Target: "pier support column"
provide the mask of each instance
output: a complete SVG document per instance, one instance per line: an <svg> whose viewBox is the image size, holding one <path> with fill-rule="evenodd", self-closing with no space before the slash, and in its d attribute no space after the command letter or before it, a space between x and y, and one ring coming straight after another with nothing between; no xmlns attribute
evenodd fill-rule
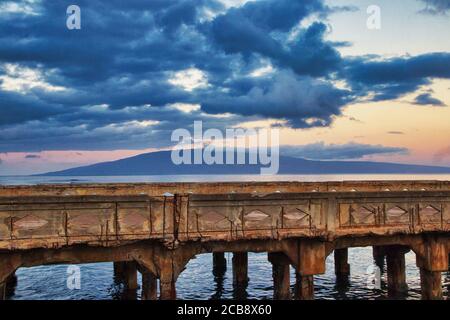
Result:
<svg viewBox="0 0 450 320"><path fill-rule="evenodd" d="M17 284L17 278L15 274L16 270L22 265L22 258L20 254L0 254L0 300L4 300L8 297L13 296L15 288Z"/></svg>
<svg viewBox="0 0 450 320"><path fill-rule="evenodd" d="M160 300L176 300L176 280L179 274L174 272L174 262L173 257L169 257L161 260L159 268L161 268L160 273L159 281L160 295Z"/></svg>
<svg viewBox="0 0 450 320"><path fill-rule="evenodd" d="M420 271L420 276L422 296L422 300L442 300L442 294L441 271L429 271L425 269L421 268Z"/></svg>
<svg viewBox="0 0 450 320"><path fill-rule="evenodd" d="M342 249L338 249L334 250L334 257L335 269L336 279L338 283L342 283L347 282L350 274L350 266L348 262L348 250L349 249L346 248Z"/></svg>
<svg viewBox="0 0 450 320"><path fill-rule="evenodd" d="M135 290L138 288L137 277L137 266L135 262L125 262L123 273L124 279L124 283L125 289L130 290Z"/></svg>
<svg viewBox="0 0 450 320"><path fill-rule="evenodd" d="M142 300L156 300L157 298L157 279L155 275L151 272L147 270L143 270L142 273Z"/></svg>
<svg viewBox="0 0 450 320"><path fill-rule="evenodd" d="M132 261L128 262L114 262L114 276L117 282L123 283L125 290L135 290L138 288L137 279L137 264Z"/></svg>
<svg viewBox="0 0 450 320"><path fill-rule="evenodd" d="M1 284L0 282L0 300L5 300L10 297L14 295L15 289L17 285L17 277L14 272L13 274L12 272Z"/></svg>
<svg viewBox="0 0 450 320"><path fill-rule="evenodd" d="M225 253L223 252L214 252L213 255L213 275L217 277L218 275L219 277L224 275L226 271L226 262Z"/></svg>
<svg viewBox="0 0 450 320"><path fill-rule="evenodd" d="M312 275L306 276L302 276L301 274L297 273L296 274L295 295L295 299L302 300L313 300L314 298L314 280Z"/></svg>
<svg viewBox="0 0 450 320"><path fill-rule="evenodd" d="M0 300L5 300L6 298L6 282L2 282L1 284L0 282Z"/></svg>
<svg viewBox="0 0 450 320"><path fill-rule="evenodd" d="M160 299L163 300L175 300L176 298L176 290L175 281L172 279L168 279L160 278Z"/></svg>
<svg viewBox="0 0 450 320"><path fill-rule="evenodd" d="M438 235L424 235L423 240L419 245L415 244L413 249L416 254L416 261L417 265L420 269L422 299L427 300L438 300L442 299L442 293L441 272L447 271L449 266L447 245L448 239Z"/></svg>
<svg viewBox="0 0 450 320"><path fill-rule="evenodd" d="M233 283L238 286L243 286L245 287L248 283L248 253L246 252L234 252L233 255L232 261L233 267Z"/></svg>
<svg viewBox="0 0 450 320"><path fill-rule="evenodd" d="M148 269L153 271L155 275L159 278L160 300L176 300L176 282L179 276L183 271L188 263L196 254L200 253L200 247L196 245L191 245L187 244L184 246L170 250L165 247L158 247L150 258L145 259L141 258L143 260L142 264L148 266Z"/></svg>
<svg viewBox="0 0 450 320"><path fill-rule="evenodd" d="M389 294L393 294L394 295L407 292L408 288L406 283L405 262L405 255L409 250L409 248L401 246L390 246L385 249L386 254L387 268L388 290Z"/></svg>
<svg viewBox="0 0 450 320"><path fill-rule="evenodd" d="M303 239L298 241L286 242L284 250L285 254L288 256L292 264L296 270L296 286L295 295L296 299L308 300L314 298L314 275L325 273L325 262L327 254L327 250L325 242L315 240Z"/></svg>
<svg viewBox="0 0 450 320"><path fill-rule="evenodd" d="M137 279L137 263L133 261L128 261L126 262L120 262L120 264L115 264L115 279L118 284L123 284L123 290L121 293L121 299L126 300L137 300L137 290L138 286Z"/></svg>
<svg viewBox="0 0 450 320"><path fill-rule="evenodd" d="M125 262L113 262L113 272L115 281L120 282L124 281L123 280L123 274Z"/></svg>
<svg viewBox="0 0 450 320"><path fill-rule="evenodd" d="M290 262L286 255L282 253L268 253L268 259L272 265L272 273L274 285L274 300L288 300L291 298L290 289Z"/></svg>
<svg viewBox="0 0 450 320"><path fill-rule="evenodd" d="M373 246L373 257L375 264L379 267L381 272L383 271L384 263L386 254L383 246Z"/></svg>

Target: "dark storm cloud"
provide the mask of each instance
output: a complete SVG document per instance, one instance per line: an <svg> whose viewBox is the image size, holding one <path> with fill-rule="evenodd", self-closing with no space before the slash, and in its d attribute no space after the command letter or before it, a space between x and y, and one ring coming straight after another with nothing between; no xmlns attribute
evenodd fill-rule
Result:
<svg viewBox="0 0 450 320"><path fill-rule="evenodd" d="M326 25L319 22L314 23L306 29L301 31L297 39L288 45L284 45L272 32L277 31L285 31L293 27L295 22L299 22L301 18L313 11L319 9L314 6L302 8L298 3L291 9L293 1L276 1L278 11L289 13L286 19L280 17L278 25L271 20L281 15L276 11L268 15L268 19L257 20L256 18L263 13L256 11L258 14L253 11L255 7L271 4L273 1L250 2L242 7L230 10L225 14L218 17L212 22L210 32L217 45L227 53L249 55L257 53L270 58L279 66L290 68L300 75L323 76L336 68L340 61L340 55L331 43L324 41L324 35L326 31ZM297 12L295 20L291 20L292 12ZM295 10L299 7L303 10Z"/></svg>
<svg viewBox="0 0 450 320"><path fill-rule="evenodd" d="M436 98L432 97L430 93L423 93L425 94L421 94L416 97L413 103L417 105L424 105L435 106L439 106L441 107L446 106L442 101Z"/></svg>
<svg viewBox="0 0 450 320"><path fill-rule="evenodd" d="M446 14L449 10L450 12L450 0L419 0L425 4L425 8L424 8L420 11L421 13L430 14Z"/></svg>
<svg viewBox="0 0 450 320"><path fill-rule="evenodd" d="M339 159L343 160L348 159L358 159L365 156L381 154L407 154L409 149L396 147L388 147L380 145L373 145L352 143L337 145L339 144L330 144L328 145L322 142L300 146L282 146L279 152L283 155L316 160L322 160Z"/></svg>
<svg viewBox="0 0 450 320"><path fill-rule="evenodd" d="M330 124L333 116L339 115L341 112L340 108L350 101L349 92L338 89L326 82L309 78L297 78L294 74L286 72L278 75L264 88L254 87L245 94L232 97L227 95L223 96L219 96L207 102L202 105L202 110L208 113L222 113L224 109L232 113L245 116L258 115L268 118L283 119L288 119L288 123L291 127L300 128L319 126L326 126Z"/></svg>
<svg viewBox="0 0 450 320"><path fill-rule="evenodd" d="M172 131L177 128L185 128L191 131L194 121L199 120L203 121L203 126L205 130L209 128L217 128L223 130L227 127L237 125L245 120L251 120L251 117L247 118L232 115L226 118L221 118L204 114L200 111L187 113L168 107L148 107L143 112L141 108L130 108L112 111L104 110L82 110L73 114L68 114L63 117L54 118L43 121L35 121L12 126L0 127L0 148L6 152L18 151L27 152L37 152L45 150L104 150L127 149L139 149L146 146L159 147L166 147L175 143L170 141ZM147 125L144 121L153 121Z"/></svg>
<svg viewBox="0 0 450 320"><path fill-rule="evenodd" d="M20 92L8 87L7 81L0 82L0 151L85 150L108 150L122 148L164 147L170 144L170 133L177 128L189 128L195 120L203 120L206 127L226 128L247 121L271 118L283 121L283 125L297 128L328 126L345 106L372 93L375 100L392 99L416 90L434 78L448 78L450 73L448 53L433 54L375 62L365 57L348 60L340 56L337 47L350 44L344 41L334 43L326 40L328 30L326 23L318 21L301 28L299 23L315 14L322 20L334 12L355 10L351 7L328 8L321 0L262 0L249 2L239 7L228 9L217 0L154 0L150 1L130 0L80 0L76 3L81 9L81 30L67 30L66 25L66 9L73 1L15 1L23 12L0 12L0 77L22 80L27 76L7 74L6 63L37 71L40 81L66 90L49 90L43 86L29 87ZM170 82L177 72L193 68L201 71L206 82L191 91ZM177 103L199 105L201 110L185 113L170 106ZM251 75L254 70L268 65L273 67L272 71L256 77ZM336 88L334 80L346 81L351 90ZM216 116L226 113L232 115L228 117Z"/></svg>
<svg viewBox="0 0 450 320"><path fill-rule="evenodd" d="M27 121L44 119L54 115L66 112L61 105L49 104L35 96L31 94L29 95L25 95L17 93L4 91L0 90L0 126L5 125L10 125L18 123L22 123Z"/></svg>
<svg viewBox="0 0 450 320"><path fill-rule="evenodd" d="M341 69L341 75L350 85L355 92L359 92L360 96L365 96L369 93L373 94L372 101L388 100L395 99L404 95L415 91L422 86L430 83L432 79L437 78L450 79L450 53L430 53L412 57L392 58L392 59L377 61L371 60L367 57L363 58L356 58L345 62L345 66Z"/></svg>

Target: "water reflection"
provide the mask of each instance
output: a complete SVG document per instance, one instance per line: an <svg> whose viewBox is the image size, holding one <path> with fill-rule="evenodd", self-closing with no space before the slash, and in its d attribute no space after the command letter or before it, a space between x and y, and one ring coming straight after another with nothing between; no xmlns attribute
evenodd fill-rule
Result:
<svg viewBox="0 0 450 320"><path fill-rule="evenodd" d="M247 283L241 283L239 284L234 284L233 287L233 299L238 300L243 300L248 299L249 295L247 291L248 285Z"/></svg>
<svg viewBox="0 0 450 320"><path fill-rule="evenodd" d="M342 299L346 299L346 293L350 287L351 283L350 282L350 275L345 274L341 274L343 275L336 276L336 280L334 290L335 288L336 294L336 295L341 297Z"/></svg>
<svg viewBox="0 0 450 320"><path fill-rule="evenodd" d="M118 274L115 273L113 277L113 283L110 288L109 290L111 297L111 299L116 300L136 300L138 297L138 290L136 289L127 289L125 284L125 280L122 275Z"/></svg>
<svg viewBox="0 0 450 320"><path fill-rule="evenodd" d="M227 266L226 261L224 255L219 255L217 258L216 255L213 259L213 273L215 285L215 291L211 296L211 300L216 300L221 299L224 291L224 284Z"/></svg>

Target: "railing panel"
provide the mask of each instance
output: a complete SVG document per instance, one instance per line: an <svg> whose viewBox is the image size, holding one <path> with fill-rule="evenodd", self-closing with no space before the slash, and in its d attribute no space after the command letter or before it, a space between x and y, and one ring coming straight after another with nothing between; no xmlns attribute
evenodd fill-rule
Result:
<svg viewBox="0 0 450 320"><path fill-rule="evenodd" d="M450 230L450 191L440 190L436 191L329 192L277 193L190 194L172 194L155 197L146 195L134 196L85 196L20 197L10 198L0 197L0 249L23 249L43 247L57 247L75 244L104 245L119 245L123 241L133 241L155 239L166 242L199 240L204 241L230 241L248 239L278 239L298 237L319 237L328 239L357 236L407 234Z"/></svg>

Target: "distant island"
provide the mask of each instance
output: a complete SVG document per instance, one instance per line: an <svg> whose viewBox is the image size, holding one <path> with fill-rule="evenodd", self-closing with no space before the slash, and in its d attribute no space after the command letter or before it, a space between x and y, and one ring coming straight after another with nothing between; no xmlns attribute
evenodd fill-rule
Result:
<svg viewBox="0 0 450 320"><path fill-rule="evenodd" d="M176 165L171 162L171 151L160 151L158 152L147 153L119 160L94 164L55 172L51 172L35 175L36 176L121 176L144 175L207 175L211 174L222 175L259 174L261 165L208 165L204 164L196 165ZM450 167L444 167L377 162L361 161L317 161L285 156L280 156L280 167L279 174L450 174Z"/></svg>

